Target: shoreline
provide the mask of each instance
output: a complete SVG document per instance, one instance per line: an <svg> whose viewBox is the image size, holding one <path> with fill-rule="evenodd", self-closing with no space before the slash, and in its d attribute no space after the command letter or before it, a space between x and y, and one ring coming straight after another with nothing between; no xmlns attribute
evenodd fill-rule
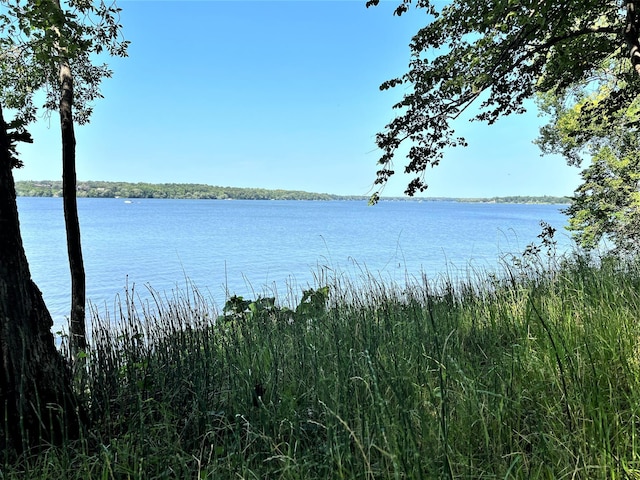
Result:
<svg viewBox="0 0 640 480"><path fill-rule="evenodd" d="M361 195L340 195L290 190L235 187L223 187L200 184L180 183L162 183L158 184L144 183L93 181L78 181L77 186L77 198L162 199L240 200L287 200L330 201L339 200L368 201L370 197ZM570 205L570 197L544 195L540 196L512 195L499 197L473 198L447 197L380 197L381 202L395 201L416 202L439 202L515 204L547 204ZM22 197L62 197L62 181L41 181L16 181L16 195Z"/></svg>

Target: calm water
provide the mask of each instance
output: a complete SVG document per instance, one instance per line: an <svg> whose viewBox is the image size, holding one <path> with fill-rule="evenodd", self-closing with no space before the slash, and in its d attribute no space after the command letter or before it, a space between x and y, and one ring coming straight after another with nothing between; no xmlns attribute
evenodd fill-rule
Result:
<svg viewBox="0 0 640 480"><path fill-rule="evenodd" d="M495 269L501 256L522 251L540 232L539 221L544 220L558 228L559 242L566 247L570 242L562 230L567 221L557 205L535 205L471 204L450 202L384 202L369 208L365 202L345 201L319 202L284 201L134 200L128 203L121 199L79 199L79 207L87 281L87 296L97 307L112 309L117 295L123 293L126 285L135 285L138 292L145 292L145 284L166 292L185 287L187 278L222 307L226 294L237 294L251 297L266 292L285 300L289 291L298 294L301 289L315 284L314 278L320 270L338 272L357 281L365 270L389 281L404 283L406 276L436 276L440 273L475 268ZM33 277L40 288L58 327L66 323L70 289L61 198L18 198L23 239Z"/></svg>

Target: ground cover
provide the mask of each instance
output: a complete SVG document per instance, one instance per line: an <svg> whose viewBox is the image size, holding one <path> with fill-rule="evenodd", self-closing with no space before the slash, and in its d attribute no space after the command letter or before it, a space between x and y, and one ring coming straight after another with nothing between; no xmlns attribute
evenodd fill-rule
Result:
<svg viewBox="0 0 640 480"><path fill-rule="evenodd" d="M638 435L640 403L640 264L612 259L549 259L538 251L506 264L501 275L477 272L460 281L447 277L434 281L413 279L403 286L384 284L371 275L356 285L341 277L306 291L299 306L287 308L268 298L253 300L231 297L223 312L216 312L197 289L140 303L133 291L110 317L94 315L86 375L77 379L91 424L82 439L15 458L5 451L1 478L92 478L115 479L179 478L362 479L385 478L640 478Z"/></svg>

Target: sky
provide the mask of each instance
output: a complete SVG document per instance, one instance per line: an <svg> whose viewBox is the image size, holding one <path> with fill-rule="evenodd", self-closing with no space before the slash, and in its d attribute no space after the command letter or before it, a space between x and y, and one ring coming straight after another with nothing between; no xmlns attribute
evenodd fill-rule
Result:
<svg viewBox="0 0 640 480"><path fill-rule="evenodd" d="M375 145L375 134L397 115L391 106L403 96L405 85L383 93L378 87L383 81L400 76L408 69L410 38L429 20L424 11L414 9L399 18L392 13L399 0L383 0L378 7L366 9L365 0L191 1L119 0L123 36L132 43L126 59L106 59L115 74L101 85L104 98L95 103L91 123L76 128L78 180L94 180L163 183L202 183L211 185L296 190L344 195L371 195L380 152ZM448 151L441 165L427 171L428 190L422 195L434 197L486 197L516 195L571 195L580 182L579 171L556 156L541 157L538 147L532 144L543 122L532 103L528 114L508 117L491 126L462 120L457 132L467 137L469 147ZM14 171L16 180L55 180L61 177L59 117L41 118L31 129L35 143L20 147L24 168ZM397 173L384 190L384 196L402 196L410 177ZM395 160L395 171L402 172L405 158Z"/></svg>

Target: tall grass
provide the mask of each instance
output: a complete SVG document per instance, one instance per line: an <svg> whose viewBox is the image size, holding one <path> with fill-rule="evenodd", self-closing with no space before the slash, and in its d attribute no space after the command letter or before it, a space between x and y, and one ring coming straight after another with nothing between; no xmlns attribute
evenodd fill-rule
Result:
<svg viewBox="0 0 640 480"><path fill-rule="evenodd" d="M1 478L99 478L103 479L182 478L358 479L513 478L640 478L640 341L640 265L608 259L595 264L577 257L545 268L509 264L501 276L478 272L461 281L416 279L403 286L386 284L370 276L357 286L342 278L307 293L299 307L284 308L267 299L252 303L234 299L222 316L196 290L166 298L155 292L152 301L139 301L131 291L111 317L93 313L91 348L81 391L92 423L82 440L4 465Z"/></svg>

